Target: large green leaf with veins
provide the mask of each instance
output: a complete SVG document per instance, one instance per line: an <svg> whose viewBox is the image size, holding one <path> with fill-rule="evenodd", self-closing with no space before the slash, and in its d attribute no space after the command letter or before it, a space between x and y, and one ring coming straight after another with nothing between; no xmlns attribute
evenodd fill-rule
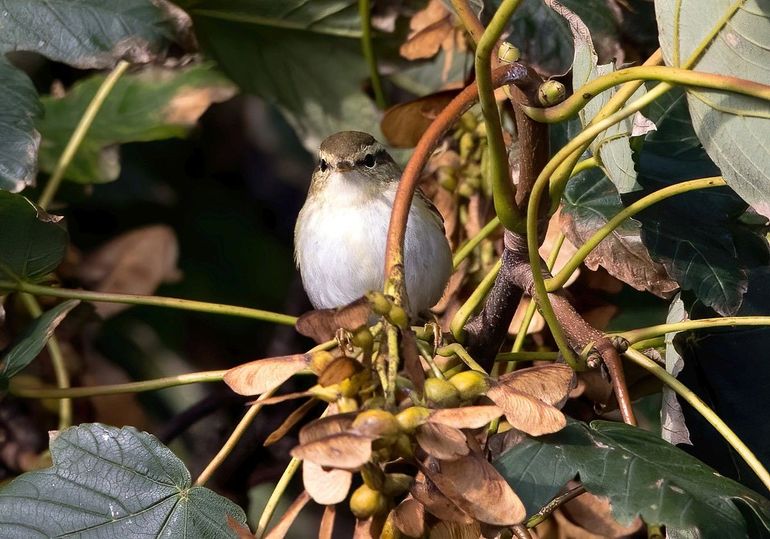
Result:
<svg viewBox="0 0 770 539"><path fill-rule="evenodd" d="M52 439L50 448L53 464L50 468L23 474L0 489L0 526L6 539L25 539L51 537L107 538L122 539L133 537L208 539L233 538L237 536L228 523L242 526L246 521L244 512L232 502L206 488L192 485L190 474L180 459L153 436L130 427L118 428L95 423L79 425L61 432Z"/></svg>
<svg viewBox="0 0 770 539"><path fill-rule="evenodd" d="M742 3L731 0L711 0L706 7L700 0L655 0L661 47L667 65L686 67L699 71L729 75L770 85L770 0L748 0ZM766 101L721 91L689 88L686 94L694 128L709 155L720 168L725 179L732 188L761 214L770 217L770 107Z"/></svg>
<svg viewBox="0 0 770 539"><path fill-rule="evenodd" d="M577 474L588 492L609 498L615 518L622 524L628 524L640 515L646 523L666 525L668 529L683 530L703 539L734 537L750 537L754 539L770 537L770 501L736 482L721 476L700 461L643 429L619 423L595 421L588 425L574 421L558 433L537 438L528 438L501 455L494 464L525 504L530 514L545 503Z"/></svg>

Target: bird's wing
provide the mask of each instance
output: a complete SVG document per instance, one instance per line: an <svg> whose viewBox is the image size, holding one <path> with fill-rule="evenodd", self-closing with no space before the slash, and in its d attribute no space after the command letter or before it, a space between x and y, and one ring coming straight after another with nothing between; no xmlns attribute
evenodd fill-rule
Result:
<svg viewBox="0 0 770 539"><path fill-rule="evenodd" d="M415 203L419 204L421 203L425 205L434 219L438 227L445 233L444 222L443 217L439 211L433 203L422 190L418 187L415 192Z"/></svg>

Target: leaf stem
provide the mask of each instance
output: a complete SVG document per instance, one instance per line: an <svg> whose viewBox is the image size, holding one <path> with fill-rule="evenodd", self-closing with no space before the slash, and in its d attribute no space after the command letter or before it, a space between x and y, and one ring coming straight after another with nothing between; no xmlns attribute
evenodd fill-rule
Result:
<svg viewBox="0 0 770 539"><path fill-rule="evenodd" d="M468 239L456 252L453 257L453 268L456 270L459 266L473 251L482 241L490 236L500 225L500 221L499 217L495 216L473 237Z"/></svg>
<svg viewBox="0 0 770 539"><path fill-rule="evenodd" d="M770 490L770 475L754 454L742 441L707 404L700 399L697 395L659 365L643 354L633 349L629 349L624 353L625 357L654 375L674 391L687 402L710 423L756 474L768 490Z"/></svg>
<svg viewBox="0 0 770 539"><path fill-rule="evenodd" d="M31 294L37 296L46 296L70 299L80 299L85 301L115 303L134 305L145 305L224 315L235 316L260 320L280 324L293 326L296 322L297 318L293 316L263 310L231 305L159 296L149 296L126 294L121 294L62 288L5 280L0 280L0 290L14 290Z"/></svg>
<svg viewBox="0 0 770 539"><path fill-rule="evenodd" d="M474 43L478 44L482 37L485 29L483 25L473 11L468 1L469 0L451 0L452 5L458 17Z"/></svg>
<svg viewBox="0 0 770 539"><path fill-rule="evenodd" d="M371 9L369 0L358 0L359 15L361 20L361 42L362 52L368 66L370 75L371 82L376 104L379 109L385 109L387 105L386 99L383 91L381 79L377 67L377 62L372 39L371 14Z"/></svg>
<svg viewBox="0 0 770 539"><path fill-rule="evenodd" d="M671 88L667 83L662 83L655 88L629 105L595 124L590 125L560 150L556 154L546 165L540 173L533 187L528 204L527 219L527 238L530 261L534 281L535 297L542 314L548 325L558 346L560 351L570 365L576 365L577 361L555 314L549 298L542 272L538 247L538 212L542 195L549 184L550 177L562 162L571 156L573 152L611 126L639 111Z"/></svg>
<svg viewBox="0 0 770 539"><path fill-rule="evenodd" d="M554 498L544 506L540 510L527 520L526 525L527 528L533 528L548 519L552 513L562 505L586 492L585 488L581 484Z"/></svg>
<svg viewBox="0 0 770 539"><path fill-rule="evenodd" d="M485 276L469 297L458 310L453 317L450 323L450 330L452 334L457 341L462 341L464 337L464 327L466 323L482 302L491 289L502 266L502 258L498 260Z"/></svg>
<svg viewBox="0 0 770 539"><path fill-rule="evenodd" d="M657 337L663 336L668 333L725 327L754 326L770 326L770 316L740 316L736 317L727 317L690 320L668 324L661 324L619 333L615 334L627 339L632 344Z"/></svg>
<svg viewBox="0 0 770 539"><path fill-rule="evenodd" d="M220 382L227 370L215 370L191 373L143 381L87 387L32 388L20 386L11 382L9 393L15 396L25 398L52 399L67 399L142 392L157 390L196 383L211 382Z"/></svg>
<svg viewBox="0 0 770 539"><path fill-rule="evenodd" d="M277 388L275 388L259 396L255 403L251 405L226 441L215 456L208 464L195 481L195 486L201 486L205 484L226 459L235 447L247 430L263 406L262 402L272 396Z"/></svg>
<svg viewBox="0 0 770 539"><path fill-rule="evenodd" d="M279 502L289 485L293 477L300 466L302 461L296 458L292 458L283 473L267 501L267 502L258 522L257 528L255 532L255 539L261 539L266 531L269 524L277 508Z"/></svg>
<svg viewBox="0 0 770 539"><path fill-rule="evenodd" d="M493 191L493 196L496 213L503 225L509 230L522 231L524 225L515 202L515 191L511 179L507 152L503 138L502 126L492 83L491 57L493 50L513 13L522 0L503 0L484 32L477 45L475 60L475 69L479 98L486 127L490 162L489 169Z"/></svg>
<svg viewBox="0 0 770 539"><path fill-rule="evenodd" d="M461 359L470 369L486 374L486 371L475 361L461 344L457 343L452 343L436 350L436 354L445 357L449 357L454 355Z"/></svg>
<svg viewBox="0 0 770 539"><path fill-rule="evenodd" d="M542 351L514 351L508 352L498 353L495 358L495 362L512 362L535 361L556 361L559 355L558 352Z"/></svg>
<svg viewBox="0 0 770 539"><path fill-rule="evenodd" d="M65 359L58 341L54 333L51 335L46 344L51 360L58 388L66 391L70 386L70 380L66 365ZM66 397L59 402L59 430L63 430L72 426L73 414L72 401ZM42 310L37 300L34 296L22 293L18 295L27 310L35 319L42 315Z"/></svg>
<svg viewBox="0 0 770 539"><path fill-rule="evenodd" d="M45 210L49 207L60 185L66 171L83 141L95 118L102 106L117 82L130 66L127 61L121 60L103 81L85 110L58 160L49 180L38 202L39 206Z"/></svg>
<svg viewBox="0 0 770 539"><path fill-rule="evenodd" d="M592 99L602 92L622 83L633 81L661 81L673 85L687 86L720 90L757 98L766 101L770 100L770 86L753 81L725 75L701 72L665 66L638 66L619 70L596 78L575 91L571 96L561 103L549 108L541 108L522 106L525 113L534 120L547 123L561 122L574 116Z"/></svg>
<svg viewBox="0 0 770 539"><path fill-rule="evenodd" d="M568 280L572 274L595 248L608 236L627 219L656 203L676 195L699 189L723 186L727 184L722 177L717 176L681 182L664 188L642 198L622 210L594 233L576 252L559 272L556 276L546 281L546 289L550 292L560 289Z"/></svg>

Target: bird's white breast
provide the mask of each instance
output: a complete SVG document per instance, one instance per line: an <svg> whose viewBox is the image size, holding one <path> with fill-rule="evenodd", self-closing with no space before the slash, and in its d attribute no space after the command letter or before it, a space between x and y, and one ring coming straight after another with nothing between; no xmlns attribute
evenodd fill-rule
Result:
<svg viewBox="0 0 770 539"><path fill-rule="evenodd" d="M341 177L335 173L323 190L306 203L299 215L295 244L295 253L305 289L315 308L331 308L346 304L360 297L369 290L382 290L384 283L384 255L387 232L396 184L390 185L385 191L374 196L363 190L367 188L366 178ZM410 211L405 244L405 268L407 289L412 313L416 313L432 307L440 298L451 271L451 252L440 225L424 202L415 200Z"/></svg>

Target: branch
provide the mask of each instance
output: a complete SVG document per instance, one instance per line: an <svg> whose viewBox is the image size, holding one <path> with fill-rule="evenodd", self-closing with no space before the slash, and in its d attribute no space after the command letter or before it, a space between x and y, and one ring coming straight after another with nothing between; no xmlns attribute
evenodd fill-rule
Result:
<svg viewBox="0 0 770 539"><path fill-rule="evenodd" d="M485 28L474 13L468 1L469 0L451 0L452 5L457 15L474 43L477 44L480 40L484 32Z"/></svg>
<svg viewBox="0 0 770 539"><path fill-rule="evenodd" d="M361 41L362 51L369 69L371 82L376 104L379 109L384 109L387 105L380 78L377 67L377 62L372 40L371 15L371 8L369 0L359 0L358 5L361 22Z"/></svg>

